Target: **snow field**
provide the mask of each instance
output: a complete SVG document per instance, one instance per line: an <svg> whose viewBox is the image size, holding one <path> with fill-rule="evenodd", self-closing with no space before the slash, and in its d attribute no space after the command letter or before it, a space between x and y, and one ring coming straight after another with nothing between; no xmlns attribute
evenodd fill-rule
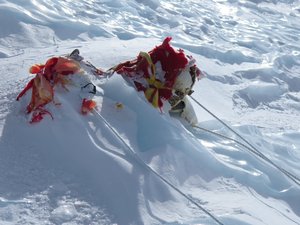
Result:
<svg viewBox="0 0 300 225"><path fill-rule="evenodd" d="M35 63L44 63L49 57L69 53L77 47L85 58L105 70L122 61L134 58L141 51L147 51L158 45L165 36L173 35L173 46L184 49L187 54L192 54L206 77L196 84L193 96L217 115L228 123L274 162L295 175L300 176L299 109L300 96L299 69L299 1L216 1L210 0L200 1L99 1L17 1L1 0L0 5L0 106L0 224L215 224L214 221L148 171L131 156L124 146L100 119L94 114L83 116L79 114L81 100L78 86L68 86L69 92L59 88L55 90L56 100L63 104L58 107L52 104L48 106L55 119L47 117L39 124L29 125L27 116L24 112L30 97L29 93L19 102L15 102L15 97L28 81L28 68ZM96 99L98 106L97 110L148 165L226 224L236 225L253 224L300 224L299 187L271 166L265 163L235 143L186 126L177 119L161 114L144 101L142 94L136 92L119 77L115 75L105 83L92 79L98 86ZM230 137L237 138L192 102L201 125ZM116 102L121 102L125 107L121 110L115 109Z"/></svg>

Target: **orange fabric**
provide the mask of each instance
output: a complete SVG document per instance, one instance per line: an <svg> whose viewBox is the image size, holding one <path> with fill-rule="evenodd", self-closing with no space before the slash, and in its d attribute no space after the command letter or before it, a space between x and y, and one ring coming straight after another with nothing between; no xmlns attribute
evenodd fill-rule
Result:
<svg viewBox="0 0 300 225"><path fill-rule="evenodd" d="M36 74L40 72L45 66L46 65L40 64L36 64L32 66L29 71L31 74Z"/></svg>
<svg viewBox="0 0 300 225"><path fill-rule="evenodd" d="M81 111L82 114L85 115L89 112L91 112L94 108L95 110L96 104L96 102L92 100L87 100L85 97L82 102Z"/></svg>
<svg viewBox="0 0 300 225"><path fill-rule="evenodd" d="M59 83L64 87L68 82L65 76L76 73L80 71L80 67L79 63L71 59L60 57L53 57L48 60L45 65L41 64L35 64L30 68L29 72L36 75L26 86L17 97L18 101L28 90L32 88L31 100L27 107L27 113L33 112L31 123L38 122L43 119L43 115L48 114L52 116L47 110L43 109L43 105L44 106L53 100L54 96L54 86Z"/></svg>
<svg viewBox="0 0 300 225"><path fill-rule="evenodd" d="M45 105L53 100L54 93L53 88L50 83L43 75L39 74L37 74L33 81L32 92L31 100L28 106L27 107L27 112L29 113L36 109Z"/></svg>

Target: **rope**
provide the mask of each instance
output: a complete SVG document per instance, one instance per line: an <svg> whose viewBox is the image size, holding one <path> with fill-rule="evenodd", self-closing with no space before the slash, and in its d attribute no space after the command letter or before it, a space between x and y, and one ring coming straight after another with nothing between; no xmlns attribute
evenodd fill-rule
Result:
<svg viewBox="0 0 300 225"><path fill-rule="evenodd" d="M267 162L277 169L299 186L300 186L300 178L284 169L276 164L266 156L262 153L248 141L242 136L238 133L232 128L214 114L201 104L201 103L191 96L190 96L192 100L202 108L216 119L237 136L246 143L246 144L234 139L218 133L209 130L198 126L194 126L194 127L218 136L235 142L236 143L245 148L263 160Z"/></svg>
<svg viewBox="0 0 300 225"><path fill-rule="evenodd" d="M94 110L93 110L102 120L105 124L111 131L122 143L129 151L134 158L143 166L150 172L154 174L156 176L162 181L174 190L193 204L199 209L206 214L211 218L218 224L221 225L225 225L220 221L211 213L186 194L179 189L165 178L161 175L158 173L147 164L143 161L132 147L128 145L120 135L110 124L98 111Z"/></svg>

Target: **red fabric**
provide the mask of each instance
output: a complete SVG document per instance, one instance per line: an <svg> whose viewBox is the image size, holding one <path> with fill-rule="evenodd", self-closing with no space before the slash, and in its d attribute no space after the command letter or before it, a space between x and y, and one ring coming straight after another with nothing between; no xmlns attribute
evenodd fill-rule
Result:
<svg viewBox="0 0 300 225"><path fill-rule="evenodd" d="M161 64L164 72L165 70L165 78L166 80L165 85L168 87L173 87L177 77L181 71L188 64L188 60L182 50L177 51L170 45L171 37L167 37L163 42L162 45L158 46L151 51L150 54L152 60L155 65L159 60Z"/></svg>
<svg viewBox="0 0 300 225"><path fill-rule="evenodd" d="M89 112L91 112L96 106L96 102L92 100L87 100L85 97L82 102L81 111L82 114L85 115Z"/></svg>
<svg viewBox="0 0 300 225"><path fill-rule="evenodd" d="M31 100L27 107L27 113L33 112L31 123L38 122L43 119L43 115L48 114L52 115L47 110L43 109L43 105L44 106L53 100L54 94L54 85L60 82L64 88L66 82L63 77L64 76L76 73L80 70L80 65L73 60L61 57L53 57L48 60L45 65L33 65L30 69L30 73L35 73L36 75L26 86L17 97L18 101L29 89L33 89L32 90Z"/></svg>
<svg viewBox="0 0 300 225"><path fill-rule="evenodd" d="M33 112L32 111L42 107L47 104L53 100L54 93L53 88L48 80L44 79L46 78L40 74L37 74L35 78L33 79L32 92L31 100L28 106L27 107L27 113Z"/></svg>
<svg viewBox="0 0 300 225"><path fill-rule="evenodd" d="M41 121L44 117L44 115L48 114L52 119L53 119L53 118L52 114L48 111L42 108L40 108L36 110L33 113L32 118L30 122L31 123L36 123Z"/></svg>
<svg viewBox="0 0 300 225"><path fill-rule="evenodd" d="M15 100L19 101L19 100L28 90L32 88L34 82L34 78L30 80L26 86L20 93L17 97L17 99Z"/></svg>
<svg viewBox="0 0 300 225"><path fill-rule="evenodd" d="M170 45L171 37L167 37L161 45L157 46L149 52L150 57L154 65L158 62L161 62L162 70L165 72L164 77L164 81L161 81L156 78L156 82L157 81L163 82L163 87L158 88L153 85L147 85L149 86L142 85L146 82L139 82L134 79L133 83L138 91L145 91L149 88L154 88L159 93L159 97L158 104L160 108L163 105L162 100L168 100L172 95L172 87L173 87L177 77L183 69L187 66L188 62L187 58L182 50L177 51ZM145 79L149 79L152 75L151 66L145 57L139 55L136 60L131 61L127 61L118 65L115 69L116 72L130 78L138 78L137 80L141 78ZM151 102L151 96L148 100Z"/></svg>
<svg viewBox="0 0 300 225"><path fill-rule="evenodd" d="M115 71L120 74L123 74L129 77L131 77L136 73L137 69L136 66L137 68L137 60L133 60L135 61L127 61L118 65L114 68L114 72Z"/></svg>

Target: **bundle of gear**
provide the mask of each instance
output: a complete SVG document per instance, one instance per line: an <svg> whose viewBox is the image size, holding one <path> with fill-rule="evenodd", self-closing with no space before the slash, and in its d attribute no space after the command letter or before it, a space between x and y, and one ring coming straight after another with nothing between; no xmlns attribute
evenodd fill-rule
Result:
<svg viewBox="0 0 300 225"><path fill-rule="evenodd" d="M126 82L137 90L143 92L146 99L153 107L158 108L161 112L167 111L171 114L179 115L186 119L189 123L193 124L197 123L196 115L186 96L193 93L192 89L196 80L202 77L201 72L195 63L195 60L190 56L185 55L183 50L176 50L170 45L171 37L167 37L161 45L157 46L152 50L148 52L140 52L136 59L124 62L117 65L106 71L97 68L89 62L84 60L77 49L70 54L65 56L55 57L50 58L45 64L39 64L35 65L30 68L30 73L35 75L17 97L17 101L30 89L32 89L31 100L27 107L27 113L31 115L31 123L42 121L44 115L48 114L53 118L51 113L43 107L51 102L54 102L54 90L57 85L61 85L67 92L67 85L73 85L70 81L71 76L75 74L82 74L85 72L93 75L100 79L109 77L116 73L122 76ZM81 105L81 113L86 114L96 108L96 102L92 99L83 98ZM82 88L92 88L95 93L97 88L90 82Z"/></svg>

